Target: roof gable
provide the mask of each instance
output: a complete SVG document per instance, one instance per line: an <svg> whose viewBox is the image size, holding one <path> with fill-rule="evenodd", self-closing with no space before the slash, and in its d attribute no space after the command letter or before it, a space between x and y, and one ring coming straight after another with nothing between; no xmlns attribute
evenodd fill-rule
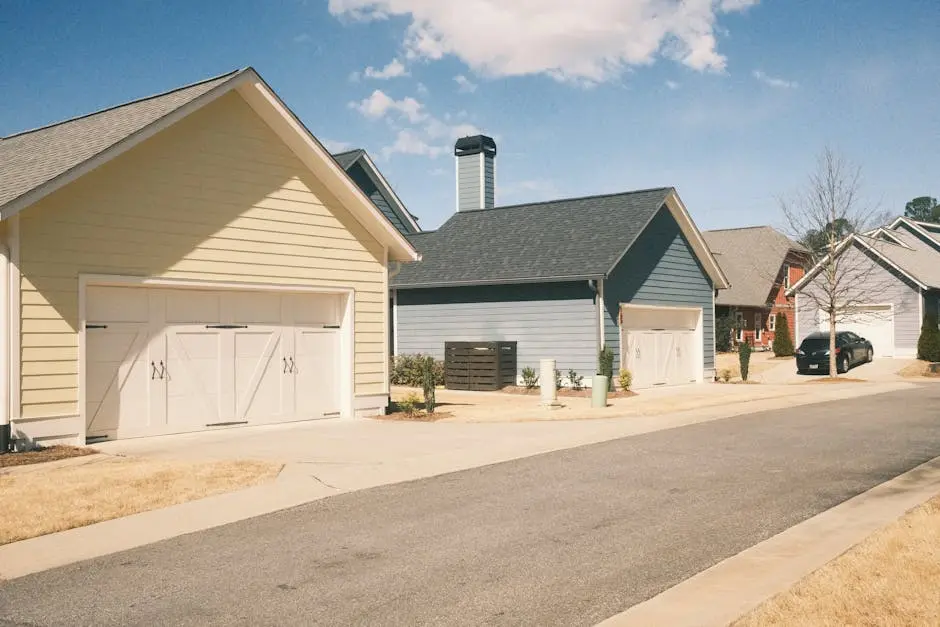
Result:
<svg viewBox="0 0 940 627"><path fill-rule="evenodd" d="M348 152L333 154L334 158L378 208L402 234L406 235L421 231L416 218L409 212L375 164L364 149L356 149ZM380 198L375 198L375 193L379 194Z"/></svg>
<svg viewBox="0 0 940 627"><path fill-rule="evenodd" d="M436 231L408 236L422 255L423 263L406 266L393 281L394 287L435 287L459 285L560 281L607 277L661 207L667 206L690 240L701 238L672 188L657 188L632 192L457 212ZM702 243L697 251L704 267L712 273L716 284L724 288L727 282Z"/></svg>
<svg viewBox="0 0 940 627"><path fill-rule="evenodd" d="M386 246L391 260L412 261L421 258L410 244L349 178L327 151L251 67L187 87L11 137L0 142L0 181L12 180L4 203L0 205L0 219L6 219L88 172L111 160L232 90L238 90L239 94L302 162L376 240ZM52 155L47 157L53 165L44 166L44 156L51 151L67 154L68 158ZM99 142L89 139L95 128L107 137ZM41 175L30 175L32 168L41 171ZM90 146L80 146L86 140Z"/></svg>
<svg viewBox="0 0 940 627"><path fill-rule="evenodd" d="M772 299L773 288L777 283L788 254L792 252L806 253L804 248L770 226L760 226L730 229L706 231L702 234L709 248L715 256L731 283L730 289L720 292L716 300L717 305L760 307L766 306Z"/></svg>

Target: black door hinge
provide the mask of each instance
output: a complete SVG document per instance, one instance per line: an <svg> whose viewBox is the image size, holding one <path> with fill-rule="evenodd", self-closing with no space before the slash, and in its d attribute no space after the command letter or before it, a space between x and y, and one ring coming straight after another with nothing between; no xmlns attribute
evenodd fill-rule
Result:
<svg viewBox="0 0 940 627"><path fill-rule="evenodd" d="M206 329L245 329L249 327L247 325L225 324L216 324L214 325L206 325Z"/></svg>
<svg viewBox="0 0 940 627"><path fill-rule="evenodd" d="M87 324L86 322L85 328L86 330L93 329L104 329L108 328L108 325L104 324Z"/></svg>

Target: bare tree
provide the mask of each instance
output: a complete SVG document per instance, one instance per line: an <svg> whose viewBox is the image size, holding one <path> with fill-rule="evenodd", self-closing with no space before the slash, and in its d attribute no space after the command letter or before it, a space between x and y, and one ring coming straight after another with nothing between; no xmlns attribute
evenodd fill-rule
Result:
<svg viewBox="0 0 940 627"><path fill-rule="evenodd" d="M860 196L861 170L827 147L819 157L816 170L810 175L805 187L790 198L779 201L791 235L810 250L810 268L817 268L817 274L800 290L800 295L814 305L817 311L827 313L829 321L829 372L832 377L837 375L836 329L838 325L852 319L866 305L882 301L882 296L891 284L889 276L871 258L871 251L880 245L863 234L873 228L884 223L886 216L874 207L866 205Z"/></svg>

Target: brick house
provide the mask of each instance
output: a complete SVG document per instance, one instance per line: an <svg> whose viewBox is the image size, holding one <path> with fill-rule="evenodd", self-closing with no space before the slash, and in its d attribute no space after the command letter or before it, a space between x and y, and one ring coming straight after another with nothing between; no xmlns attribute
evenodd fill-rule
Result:
<svg viewBox="0 0 940 627"><path fill-rule="evenodd" d="M702 235L731 283L731 289L720 291L716 299L716 319L729 315L736 320L737 333L734 339L737 343L748 341L756 348L770 349L776 333L776 315L781 312L786 316L791 336L795 338L795 297L786 295L786 291L803 277L809 262L809 253L805 248L768 225L733 229L706 231Z"/></svg>

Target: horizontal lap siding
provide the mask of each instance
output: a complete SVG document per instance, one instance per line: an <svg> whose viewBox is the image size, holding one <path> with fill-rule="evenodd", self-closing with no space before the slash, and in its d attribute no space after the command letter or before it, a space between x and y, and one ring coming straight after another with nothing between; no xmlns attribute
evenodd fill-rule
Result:
<svg viewBox="0 0 940 627"><path fill-rule="evenodd" d="M685 307L701 307L703 312L703 341L704 369L714 369L714 308L712 283L669 210L663 206L604 283L606 315L605 320L605 342L614 351L615 364L619 364L620 348L619 307L621 303Z"/></svg>
<svg viewBox="0 0 940 627"><path fill-rule="evenodd" d="M518 369L529 366L538 370L539 359L554 358L562 373L572 368L589 379L593 375L596 365L596 314L593 300L586 283L582 284L549 284L518 286L467 287L413 290L398 290L397 354L425 353L443 359L445 341L517 341Z"/></svg>
<svg viewBox="0 0 940 627"><path fill-rule="evenodd" d="M81 273L133 275L226 282L250 282L305 286L356 288L356 334L355 393L378 394L385 392L384 255L382 247L355 221L236 93L230 93L128 152L27 209L21 216L22 408L23 417L78 413L78 277Z"/></svg>
<svg viewBox="0 0 940 627"><path fill-rule="evenodd" d="M481 209L481 197L482 191L480 183L480 154L457 158L457 164L458 206L459 210Z"/></svg>
<svg viewBox="0 0 940 627"><path fill-rule="evenodd" d="M875 304L892 304L894 308L894 333L896 356L913 356L916 352L922 321L919 289L895 271L884 267L854 247L842 255L846 275L864 277L863 283L854 290L845 294L846 299L856 303ZM825 288L814 278L803 288L798 296L798 342L809 334L819 330L820 314L816 304L825 298L812 299L809 295L815 291L824 296ZM871 270L854 270L870 263Z"/></svg>

